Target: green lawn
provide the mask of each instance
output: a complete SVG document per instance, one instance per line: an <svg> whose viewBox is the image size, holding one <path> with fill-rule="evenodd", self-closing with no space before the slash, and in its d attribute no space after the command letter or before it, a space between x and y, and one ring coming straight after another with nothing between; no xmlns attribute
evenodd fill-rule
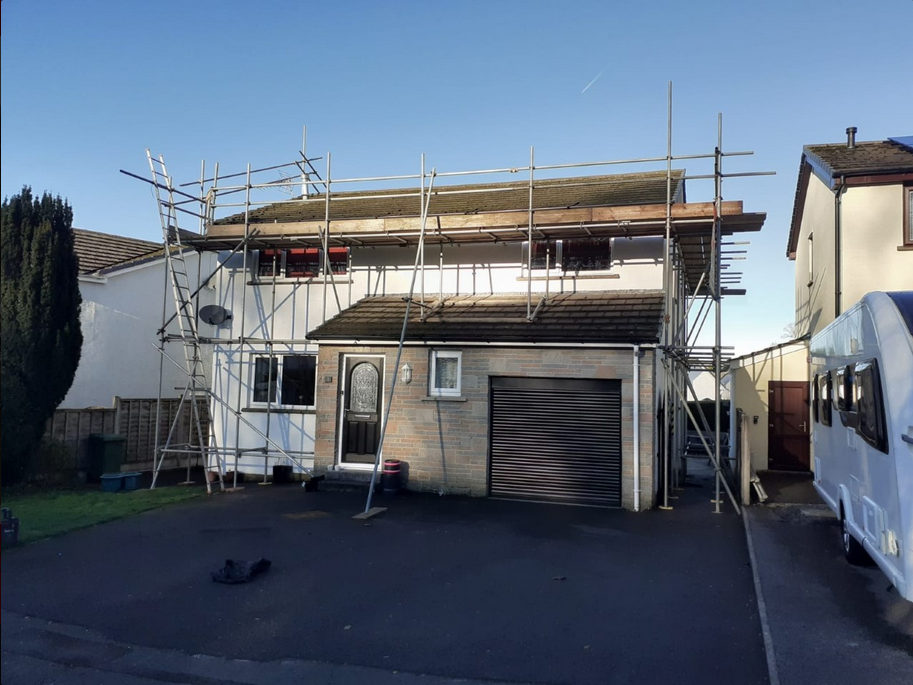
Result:
<svg viewBox="0 0 913 685"><path fill-rule="evenodd" d="M165 487L154 490L138 490L130 492L108 493L94 490L46 491L2 493L2 506L12 509L13 516L20 518L19 542L23 544L142 512L205 495L205 489L198 487Z"/></svg>

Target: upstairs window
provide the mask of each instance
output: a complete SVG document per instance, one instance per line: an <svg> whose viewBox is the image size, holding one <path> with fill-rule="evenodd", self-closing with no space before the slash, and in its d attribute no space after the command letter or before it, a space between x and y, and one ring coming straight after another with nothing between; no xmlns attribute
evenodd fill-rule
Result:
<svg viewBox="0 0 913 685"><path fill-rule="evenodd" d="M611 238L590 238L583 239L548 241L534 241L530 263L532 269L544 269L549 268L558 269L567 273L575 273L589 271L606 271L611 269L612 263L612 247Z"/></svg>
<svg viewBox="0 0 913 685"><path fill-rule="evenodd" d="M272 249L260 250L258 255L257 270L258 277L265 279L272 278L274 274L280 278L312 278L321 276L323 272L323 249L314 247L304 248ZM345 275L348 271L348 248L342 247L330 247L328 256L329 268L334 275Z"/></svg>
<svg viewBox="0 0 913 685"><path fill-rule="evenodd" d="M307 278L316 276L321 273L321 251L317 248L293 248L285 251L285 262L283 274L286 278Z"/></svg>
<svg viewBox="0 0 913 685"><path fill-rule="evenodd" d="M904 186L904 210L903 214L904 220L903 246L913 248L913 185Z"/></svg>
<svg viewBox="0 0 913 685"><path fill-rule="evenodd" d="M272 357L262 356L254 358L254 373L252 402L256 404L270 404L289 407L313 407L315 403L316 373L316 355L276 355Z"/></svg>
<svg viewBox="0 0 913 685"><path fill-rule="evenodd" d="M275 274L277 276L281 273L284 251L271 249L260 250L257 257L257 275L262 278L265 277L271 277Z"/></svg>

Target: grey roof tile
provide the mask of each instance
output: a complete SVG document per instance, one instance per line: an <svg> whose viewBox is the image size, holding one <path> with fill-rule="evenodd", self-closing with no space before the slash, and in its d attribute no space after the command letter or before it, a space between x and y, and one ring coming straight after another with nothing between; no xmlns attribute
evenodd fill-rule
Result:
<svg viewBox="0 0 913 685"><path fill-rule="evenodd" d="M846 144L806 145L803 150L815 161L819 161L824 169L833 177L857 175L896 173L906 173L913 172L913 150L903 145L889 141L858 142L855 148L848 148Z"/></svg>
<svg viewBox="0 0 913 685"><path fill-rule="evenodd" d="M467 296L445 296L443 308L422 321L422 308L413 301L406 337L408 341L600 343L654 343L659 339L664 295L659 291L607 291L582 294L563 294L550 297L534 322L527 321L527 299L525 294ZM311 332L308 338L323 341L344 340L393 342L399 340L406 303L403 295L364 298ZM541 295L534 295L533 307Z"/></svg>
<svg viewBox="0 0 913 685"><path fill-rule="evenodd" d="M137 259L163 249L160 243L82 229L73 228L74 248L79 265L79 274L85 274L92 273L116 264Z"/></svg>
<svg viewBox="0 0 913 685"><path fill-rule="evenodd" d="M537 180L534 184L533 201L534 209L557 209L579 207L662 204L666 202L666 171ZM519 210L529 206L529 186L519 179L518 182L459 185L435 185L429 208L429 215L466 214ZM330 220L416 216L420 214L419 188L340 192L331 192L330 203ZM325 221L326 203L325 194L317 194L304 201L274 204L253 210L250 214L250 223ZM684 170L673 170L673 198L683 196ZM244 223L243 214L236 214L214 222L218 224Z"/></svg>

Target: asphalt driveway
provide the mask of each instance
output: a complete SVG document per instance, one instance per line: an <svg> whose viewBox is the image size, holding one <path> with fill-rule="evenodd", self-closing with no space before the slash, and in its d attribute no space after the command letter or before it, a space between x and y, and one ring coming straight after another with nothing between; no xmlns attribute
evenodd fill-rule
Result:
<svg viewBox="0 0 913 685"><path fill-rule="evenodd" d="M767 683L767 667L742 522L733 514L712 515L710 481L698 481L683 491L674 511L641 513L478 499L406 495L388 501L389 511L365 524L350 518L365 506L362 493L306 492L298 487L249 487L241 493L210 498L73 533L3 554L4 683L61 679L47 663L70 667L67 649L27 636L25 616L57 622L71 632L80 626L98 644L110 641L97 659L82 657L75 666L103 671L133 650L258 661L263 672L293 663L374 669L358 673L408 674L511 682L558 683ZM229 558L253 559L263 556L274 562L271 571L247 585L228 586L211 583L209 574ZM311 669L309 682L359 680L353 677ZM216 682L181 677L171 674L170 682Z"/></svg>

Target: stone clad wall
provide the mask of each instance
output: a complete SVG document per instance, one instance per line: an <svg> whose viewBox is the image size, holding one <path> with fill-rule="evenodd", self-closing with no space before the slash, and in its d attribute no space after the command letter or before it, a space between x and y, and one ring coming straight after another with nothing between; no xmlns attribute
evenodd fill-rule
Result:
<svg viewBox="0 0 913 685"><path fill-rule="evenodd" d="M413 367L413 381L408 386L398 381L384 447L384 458L399 459L408 463L409 489L484 496L488 493L489 376L620 379L622 383L622 503L625 508L633 508L633 455L632 400L633 354L630 349L611 350L590 348L562 349L552 348L456 347L438 348L462 351L462 397L440 399L427 397L431 347L407 347L403 351L400 367L407 362ZM388 399L396 353L396 347L353 347L322 344L319 351L315 467L320 471L335 463L337 446L338 386L344 354L384 355L386 360L384 404ZM641 507L645 509L653 506L653 450L654 427L653 352L648 349L641 359L640 415Z"/></svg>

